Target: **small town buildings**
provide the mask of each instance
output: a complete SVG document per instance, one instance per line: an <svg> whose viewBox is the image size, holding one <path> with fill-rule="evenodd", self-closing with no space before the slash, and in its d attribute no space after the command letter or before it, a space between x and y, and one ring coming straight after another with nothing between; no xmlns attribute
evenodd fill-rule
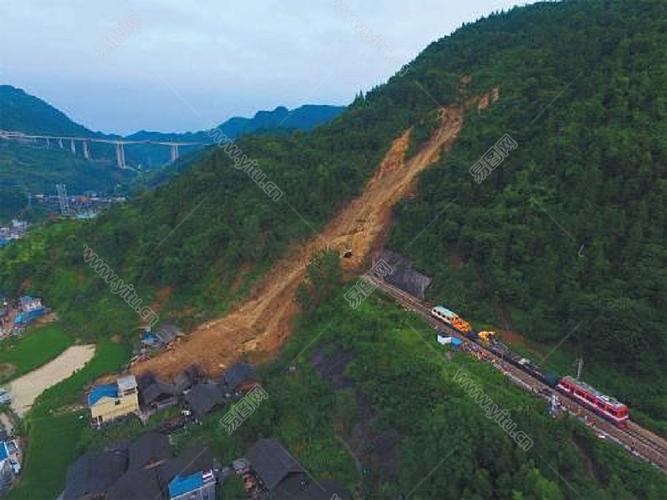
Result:
<svg viewBox="0 0 667 500"><path fill-rule="evenodd" d="M116 384L107 384L96 387L88 394L88 405L90 409L92 422L97 425L99 425L127 415L139 413L139 407L138 392L136 378L131 375L118 378Z"/></svg>
<svg viewBox="0 0 667 500"><path fill-rule="evenodd" d="M251 464L252 468L260 482L262 487L267 492L268 498L279 500L293 498L302 493L308 485L308 478L304 469L284 447L275 439L260 439L247 451L247 457Z"/></svg>
<svg viewBox="0 0 667 500"><path fill-rule="evenodd" d="M108 447L102 452L88 452L77 459L68 469L66 486L62 496L63 500L95 499L116 500L140 499L159 500L165 499L186 500L215 500L217 476L219 469L219 465L209 448L190 448L177 457L172 457L168 436L157 433L147 433L131 443L119 443Z"/></svg>

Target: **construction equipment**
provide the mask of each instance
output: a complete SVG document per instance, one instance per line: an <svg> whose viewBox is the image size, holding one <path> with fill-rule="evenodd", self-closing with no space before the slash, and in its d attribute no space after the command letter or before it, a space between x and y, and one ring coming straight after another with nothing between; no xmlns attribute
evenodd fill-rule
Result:
<svg viewBox="0 0 667 500"><path fill-rule="evenodd" d="M493 331L482 331L478 332L478 337L483 344L485 345L489 345L492 341L496 340L496 333Z"/></svg>

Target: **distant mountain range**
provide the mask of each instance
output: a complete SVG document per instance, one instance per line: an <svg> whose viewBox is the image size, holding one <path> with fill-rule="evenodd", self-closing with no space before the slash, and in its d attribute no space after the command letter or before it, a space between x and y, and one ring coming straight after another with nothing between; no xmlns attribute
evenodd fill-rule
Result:
<svg viewBox="0 0 667 500"><path fill-rule="evenodd" d="M301 130L308 131L335 118L345 110L346 106L316 105L304 105L291 110L283 106L278 106L272 111L258 111L252 118L238 117L233 117L214 128L221 131L228 137L233 139L241 135L255 133L268 132L280 130L289 131ZM143 130L125 137L131 140L153 140L211 142L211 131L190 132L182 134L176 133L166 133L146 131Z"/></svg>
<svg viewBox="0 0 667 500"><path fill-rule="evenodd" d="M211 131L206 130L194 132L178 133L153 132L144 130L125 136L95 132L73 121L61 111L39 98L29 94L23 90L9 85L0 85L0 130L11 130L23 132L27 134L48 134L68 136L82 136L116 138L122 138L130 140L155 140L193 142L211 142ZM295 130L308 131L335 118L345 110L346 106L316 105L304 105L291 110L283 106L278 106L272 111L259 111L251 118L235 116L215 127L232 139L244 134L277 130L291 131Z"/></svg>

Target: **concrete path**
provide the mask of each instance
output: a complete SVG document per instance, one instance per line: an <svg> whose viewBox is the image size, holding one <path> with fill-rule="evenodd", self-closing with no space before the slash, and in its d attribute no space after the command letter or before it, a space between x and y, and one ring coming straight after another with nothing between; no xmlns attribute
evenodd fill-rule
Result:
<svg viewBox="0 0 667 500"><path fill-rule="evenodd" d="M39 368L9 383L7 387L12 396L11 406L15 413L22 417L31 407L36 399L43 391L69 377L77 370L83 367L93 356L95 352L95 345L81 345L70 347L56 358Z"/></svg>

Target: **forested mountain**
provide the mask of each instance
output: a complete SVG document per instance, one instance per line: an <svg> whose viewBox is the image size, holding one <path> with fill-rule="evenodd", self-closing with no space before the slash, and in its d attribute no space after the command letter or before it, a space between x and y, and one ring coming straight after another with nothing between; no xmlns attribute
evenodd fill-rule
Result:
<svg viewBox="0 0 667 500"><path fill-rule="evenodd" d="M232 139L244 134L281 130L297 130L308 131L323 123L330 121L339 115L345 110L345 106L313 105L304 105L289 111L285 106L276 107L273 111L258 111L253 118L233 117L216 127Z"/></svg>
<svg viewBox="0 0 667 500"><path fill-rule="evenodd" d="M308 131L337 117L345 110L345 106L313 105L304 105L292 110L280 106L271 111L258 111L253 118L237 117L232 117L211 130L185 133L168 133L145 131L140 131L125 137L129 140L142 140L184 142L194 142L209 144L218 141L223 137L234 139L246 134L284 134L296 131ZM161 167L169 162L169 150L163 147L146 145L129 147L129 158L149 168ZM168 166L165 171L156 172L156 176L162 179L182 170L183 166L191 162L187 162L173 166ZM201 150L200 146L184 146L180 150L185 153Z"/></svg>
<svg viewBox="0 0 667 500"><path fill-rule="evenodd" d="M587 379L628 402L636 415L664 427L667 404L664 368L667 358L667 252L665 226L667 218L667 34L667 3L661 0L576 0L537 4L488 17L435 42L385 84L359 97L339 118L307 134L242 136L236 144L285 195L274 202L219 148L210 148L194 167L161 187L87 225L54 224L0 253L0 288L12 293L27 288L46 297L63 319L91 337L121 333L130 336L138 317L108 292L105 283L83 268L82 244L94 248L127 283L132 282L146 300L159 298L162 314L189 326L222 312L295 241L301 241L320 228L363 187L392 141L411 126L414 145L429 137L437 109L498 88L500 99L483 113L469 113L454 149L423 174L414 195L397 209L386 246L410 257L421 271L434 277L429 299L446 304L476 324L511 328L530 340L584 356ZM447 474L458 479L480 475L480 484L505 485L503 498L512 497L509 465L494 461L495 451L520 463L514 452L486 436L483 457L469 452ZM366 364L354 364L359 385L384 402L388 414L395 394L379 381L363 383L364 370L392 373L392 382L402 386L415 368L386 364L370 355ZM539 474L551 475L538 456L522 469L521 476L535 487L531 498L572 496L565 486L561 491ZM498 160L487 151L508 134L518 146L479 184L468 171L483 157ZM425 412L418 424L437 436L456 432ZM468 491L465 484L450 482L449 487L461 496L492 497L490 491ZM404 453L426 453L437 463L439 454L425 442L421 450L409 445ZM361 331L373 321L361 320Z"/></svg>
<svg viewBox="0 0 667 500"><path fill-rule="evenodd" d="M212 142L212 135L217 129L231 139L234 139L241 135L262 132L299 130L308 131L335 118L345 110L345 106L315 105L304 105L289 111L285 106L276 107L273 111L258 111L253 118L237 117L232 117L209 131L190 132L181 134L177 133L167 133L144 131L140 131L125 137L130 140L148 140L198 142Z"/></svg>
<svg viewBox="0 0 667 500"><path fill-rule="evenodd" d="M63 113L43 100L29 94L22 90L9 85L0 85L0 130L19 131L27 134L44 135L50 134L68 136L92 136L93 132L70 119Z"/></svg>

